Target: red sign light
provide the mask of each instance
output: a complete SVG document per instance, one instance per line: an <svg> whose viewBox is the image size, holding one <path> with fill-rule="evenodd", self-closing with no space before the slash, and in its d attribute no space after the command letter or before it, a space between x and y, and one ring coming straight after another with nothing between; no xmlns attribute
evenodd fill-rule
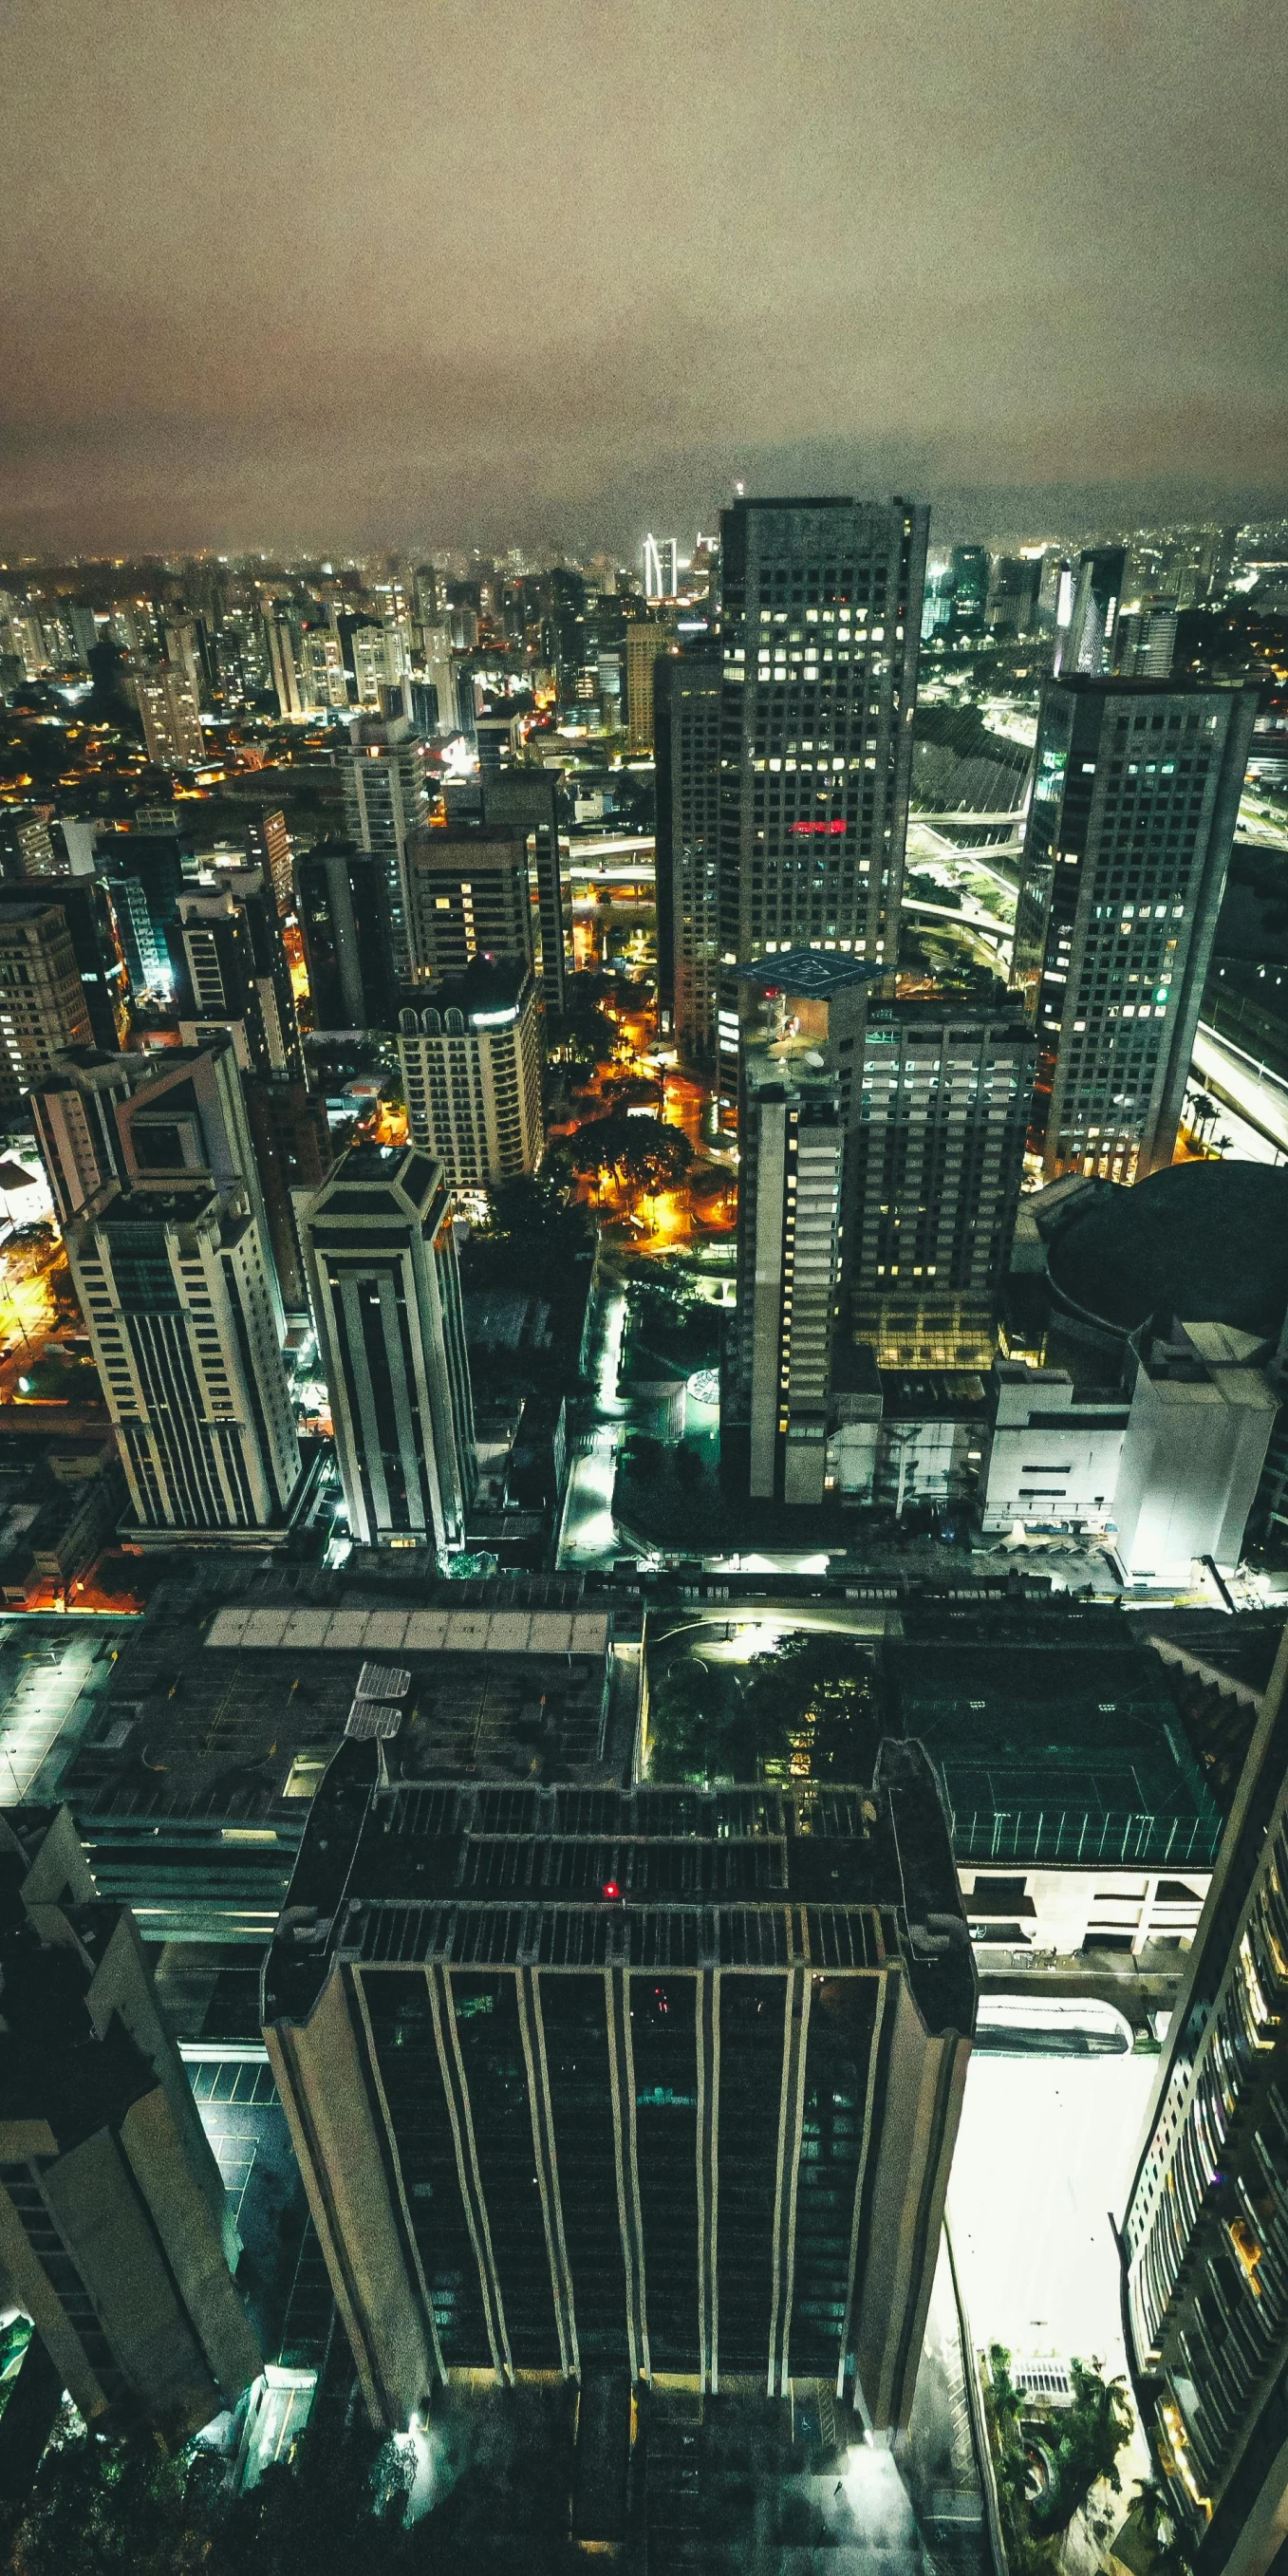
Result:
<svg viewBox="0 0 1288 2576"><path fill-rule="evenodd" d="M824 820L798 820L788 826L789 836L837 836L845 834L846 824L842 817Z"/></svg>
<svg viewBox="0 0 1288 2576"><path fill-rule="evenodd" d="M602 1893L605 1898L610 1900L617 1899L620 1895L620 1888L618 1883L612 1879L603 1883Z"/></svg>

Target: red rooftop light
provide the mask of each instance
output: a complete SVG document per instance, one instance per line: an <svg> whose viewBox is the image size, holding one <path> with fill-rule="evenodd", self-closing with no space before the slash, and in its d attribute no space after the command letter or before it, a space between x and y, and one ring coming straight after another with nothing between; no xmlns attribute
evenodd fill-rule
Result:
<svg viewBox="0 0 1288 2576"><path fill-rule="evenodd" d="M620 1895L620 1886L615 1880L609 1880L603 1883L602 1892L606 1899L617 1899Z"/></svg>

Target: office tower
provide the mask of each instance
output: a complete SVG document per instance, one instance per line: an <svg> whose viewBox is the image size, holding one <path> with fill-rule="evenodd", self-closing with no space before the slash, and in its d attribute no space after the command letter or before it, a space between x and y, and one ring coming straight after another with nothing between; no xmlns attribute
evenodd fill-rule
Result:
<svg viewBox="0 0 1288 2576"><path fill-rule="evenodd" d="M417 1149L350 1148L322 1189L300 1210L299 1225L314 1318L330 1396L336 1446L353 1540L358 1544L431 1548L440 1560L462 1546L475 1477L473 1416L450 1193L442 1168Z"/></svg>
<svg viewBox="0 0 1288 2576"><path fill-rule="evenodd" d="M396 1007L381 913L386 884L382 860L347 843L327 841L295 858L296 906L308 978L313 1027L319 1031L391 1028Z"/></svg>
<svg viewBox="0 0 1288 2576"><path fill-rule="evenodd" d="M633 754L648 754L654 751L654 672L658 657L676 649L676 620L671 614L643 621L631 620L625 626L625 645L628 749Z"/></svg>
<svg viewBox="0 0 1288 2576"><path fill-rule="evenodd" d="M265 2039L368 2406L376 2422L401 2426L450 2372L684 2377L708 2394L747 2383L777 2397L809 2375L825 2380L878 2437L908 2424L974 2021L975 1974L939 1792L921 1747L885 1740L870 1784L809 1791L628 1789L417 1781L401 1741L346 1743L319 1790L264 1980Z"/></svg>
<svg viewBox="0 0 1288 2576"><path fill-rule="evenodd" d="M951 595L948 623L950 636L967 638L982 635L986 627L986 612L990 581L990 560L987 548L973 545L957 545L951 549L949 572Z"/></svg>
<svg viewBox="0 0 1288 2576"><path fill-rule="evenodd" d="M189 617L166 621L163 636L167 664L183 673L189 681L194 700L199 706L204 677L199 647L197 622Z"/></svg>
<svg viewBox="0 0 1288 2576"><path fill-rule="evenodd" d="M135 828L104 835L100 841L100 867L111 897L132 995L136 1000L152 996L168 999L173 989L174 975L168 933L177 922L180 891L196 882L198 864L190 841L173 829L145 831Z"/></svg>
<svg viewBox="0 0 1288 2576"><path fill-rule="evenodd" d="M0 824L4 857L4 876L7 881L29 883L33 880L43 880L60 872L50 822L43 814L19 813L4 816Z"/></svg>
<svg viewBox="0 0 1288 2576"><path fill-rule="evenodd" d="M90 1038L95 1045L113 1049L123 1043L128 1027L128 974L108 889L96 879L65 874L41 879L38 909L55 903L63 916L82 993L82 1008L88 1017ZM29 887L0 884L0 920L28 912L33 898ZM80 1030L60 1041L64 1044L79 1042Z"/></svg>
<svg viewBox="0 0 1288 2576"><path fill-rule="evenodd" d="M413 593L416 617L423 625L433 622L438 614L439 588L436 569L432 563L423 563L413 568Z"/></svg>
<svg viewBox="0 0 1288 2576"><path fill-rule="evenodd" d="M847 1283L851 1296L867 1301L958 1300L986 1311L1007 1268L1019 1200L1036 1054L1036 1040L1017 1001L992 1010L945 999L872 999L862 1037L862 1092L856 1087L851 1165L847 1180Z"/></svg>
<svg viewBox="0 0 1288 2576"><path fill-rule="evenodd" d="M718 931L720 796L720 731L723 700L723 663L718 644L708 643L663 659L654 670L657 940L659 1009L668 1016L682 1062L698 1071L708 1069L714 1055L720 953Z"/></svg>
<svg viewBox="0 0 1288 2576"><path fill-rule="evenodd" d="M348 838L360 849L379 859L382 894L380 916L388 947L392 982L404 985L411 980L405 863L406 842L429 820L424 745L413 735L409 719L388 722L362 719L349 728L350 749L339 757Z"/></svg>
<svg viewBox="0 0 1288 2576"><path fill-rule="evenodd" d="M73 601L67 603L67 614L77 658L82 668L89 669L89 657L98 642L98 623L94 610L86 604Z"/></svg>
<svg viewBox="0 0 1288 2576"><path fill-rule="evenodd" d="M417 684L434 692L434 713L432 722L419 723L417 728L428 740L438 731L450 729L454 725L455 693L450 634L445 626L435 623L422 625L419 669L413 678L413 689Z"/></svg>
<svg viewBox="0 0 1288 2576"><path fill-rule="evenodd" d="M302 1078L304 1070L292 986L275 898L261 868L222 871L221 880L179 895L177 924L170 934L181 1039L195 1045L214 1028L232 1031L244 1071Z"/></svg>
<svg viewBox="0 0 1288 2576"><path fill-rule="evenodd" d="M1067 621L1058 621L1054 670L1058 674L1102 677L1114 669L1114 644L1117 616L1122 597L1126 560L1125 547L1111 546L1084 550L1080 557Z"/></svg>
<svg viewBox="0 0 1288 2576"><path fill-rule="evenodd" d="M440 1162L452 1189L491 1189L537 1168L542 1152L540 1013L535 979L529 965L517 959L497 965L480 961L407 999L398 1016L398 1054L412 1142Z"/></svg>
<svg viewBox="0 0 1288 2576"><path fill-rule="evenodd" d="M165 2026L134 1917L125 1907L99 1901L69 1810L21 1807L0 1818L0 1963L5 2001L0 2044L0 2254L8 2298L27 2312L59 2378L88 2425L144 2419L178 2442L235 2402L262 2367L257 2341L231 2274L242 2251L218 2166L205 2136L176 2043Z"/></svg>
<svg viewBox="0 0 1288 2576"><path fill-rule="evenodd" d="M170 1174L105 1184L72 1221L66 1236L69 1261L125 1469L135 1540L252 1536L262 1545L268 1530L284 1535L302 1472L293 1408L280 1351L280 1306L272 1259L244 1182L223 1192L200 1174L189 1181Z"/></svg>
<svg viewBox="0 0 1288 2576"><path fill-rule="evenodd" d="M721 1402L722 1454L739 1481L744 1437L751 1497L791 1505L823 1501L834 1342L840 1305L847 1145L867 997L875 970L854 959L801 950L745 968L739 980L740 1015L738 1300L726 1356Z"/></svg>
<svg viewBox="0 0 1288 2576"><path fill-rule="evenodd" d="M517 827L526 834L536 891L539 939L536 956L546 1006L558 1014L565 1006L567 979L573 968L571 909L564 882L558 804L564 776L560 770L511 767L484 776L481 783L483 828L490 836Z"/></svg>
<svg viewBox="0 0 1288 2576"><path fill-rule="evenodd" d="M722 643L726 676L722 720L718 901L719 972L716 1039L725 1110L732 1107L737 1058L738 964L783 949L812 947L860 956L893 968L897 952L927 525L927 510L897 500L887 506L831 499L799 502L741 501L722 515Z"/></svg>
<svg viewBox="0 0 1288 2576"><path fill-rule="evenodd" d="M253 1169L262 1197L265 1226L284 1308L291 1316L307 1316L308 1296L295 1212L297 1193L313 1193L325 1180L335 1161L325 1100L310 1091L304 1078L279 1076L268 1079L250 1076L244 1083L246 1117L253 1146Z"/></svg>
<svg viewBox="0 0 1288 2576"><path fill-rule="evenodd" d="M272 809L250 820L246 827L247 854L251 865L259 868L270 887L280 915L290 912L294 896L291 838L285 814L281 809Z"/></svg>
<svg viewBox="0 0 1288 2576"><path fill-rule="evenodd" d="M642 552L642 587L644 596L649 602L672 599L678 595L678 547L675 538L656 539L651 533L645 537Z"/></svg>
<svg viewBox="0 0 1288 2576"><path fill-rule="evenodd" d="M408 845L406 865L414 981L425 982L461 972L478 956L517 959L531 965L535 952L533 902L526 835L519 826L486 828L481 832L451 826L420 833Z"/></svg>
<svg viewBox="0 0 1288 2576"><path fill-rule="evenodd" d="M147 757L154 765L169 769L197 767L206 756L196 690L182 666L168 665L138 674L135 681L139 711L143 725Z"/></svg>
<svg viewBox="0 0 1288 2576"><path fill-rule="evenodd" d="M308 712L301 670L302 634L299 622L282 609L274 607L264 610L263 623L270 678L277 700L279 715L284 719L301 717Z"/></svg>
<svg viewBox="0 0 1288 2576"><path fill-rule="evenodd" d="M1036 632L1038 616L1037 607L1042 558L1038 556L999 557L994 565L987 603L987 625L995 633L1018 636Z"/></svg>
<svg viewBox="0 0 1288 2576"><path fill-rule="evenodd" d="M548 574L547 593L548 605L543 619L542 656L553 670L560 708L567 710L575 706L579 681L584 665L584 631L587 596L587 586L581 574L559 566Z"/></svg>
<svg viewBox="0 0 1288 2576"><path fill-rule="evenodd" d="M0 899L0 1086L10 1105L44 1075L64 1048L92 1043L92 1031L87 1002L62 907L30 898L13 903Z"/></svg>
<svg viewBox="0 0 1288 2576"><path fill-rule="evenodd" d="M1171 675L1177 628L1177 607L1174 600L1153 596L1126 604L1118 614L1114 643L1114 670L1121 676L1165 680Z"/></svg>
<svg viewBox="0 0 1288 2576"><path fill-rule="evenodd" d="M1070 1168L1128 1181L1172 1162L1198 1015L1232 844L1256 704L1255 692L1166 683L1064 677L1047 684L1043 693L1015 933L1013 977L1037 1026L1038 1058L1031 1142L1049 1179Z"/></svg>
<svg viewBox="0 0 1288 2576"><path fill-rule="evenodd" d="M1264 2576L1280 2550L1288 2504L1288 2447L1284 2440L1282 2343L1288 2324L1288 1926L1284 1892L1288 1885L1288 1649L1283 1645L1267 1688L1169 2030L1121 2232L1133 2377L1154 2436L1183 2558L1198 2576Z"/></svg>

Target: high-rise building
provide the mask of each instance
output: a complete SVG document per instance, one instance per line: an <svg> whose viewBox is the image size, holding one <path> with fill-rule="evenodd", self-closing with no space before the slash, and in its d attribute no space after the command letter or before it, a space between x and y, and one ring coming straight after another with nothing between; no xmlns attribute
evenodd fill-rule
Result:
<svg viewBox="0 0 1288 2576"><path fill-rule="evenodd" d="M832 498L814 501L741 501L722 515L721 627L724 673L717 906L719 953L716 1042L723 1100L732 1110L738 1059L738 964L780 951L807 947L860 957L892 969L897 954L928 513L899 499L886 506Z"/></svg>
<svg viewBox="0 0 1288 2576"><path fill-rule="evenodd" d="M669 1018L682 1061L698 1071L708 1068L714 1056L720 958L718 916L720 792L720 729L723 698L723 667L719 646L710 641L661 660L654 672L657 939L659 1007Z"/></svg>
<svg viewBox="0 0 1288 2576"><path fill-rule="evenodd" d="M478 832L462 825L431 829L416 836L408 845L406 867L414 982L425 983L462 972L478 957L509 958L531 965L535 956L534 889L530 879L527 835L519 824L504 828L493 824Z"/></svg>
<svg viewBox="0 0 1288 2576"><path fill-rule="evenodd" d="M542 1153L540 1017L535 978L521 959L495 966L480 960L464 972L409 995L398 1017L398 1053L412 1142L438 1159L453 1189L492 1189L536 1169Z"/></svg>
<svg viewBox="0 0 1288 2576"><path fill-rule="evenodd" d="M280 913L289 912L293 902L292 844L285 814L280 808L267 811L252 819L246 826L247 853L251 864L262 869Z"/></svg>
<svg viewBox="0 0 1288 2576"><path fill-rule="evenodd" d="M409 718L391 721L361 720L350 727L350 749L339 758L347 834L357 847L380 860L382 925L389 952L391 980L405 986L412 978L405 863L408 839L424 828L428 818L425 746L413 733Z"/></svg>
<svg viewBox="0 0 1288 2576"><path fill-rule="evenodd" d="M1281 2551L1288 2508L1288 2444L1284 2416L1282 2347L1288 2328L1288 2076L1288 1647L1285 1642L1264 1699L1170 2027L1121 2230L1133 2378L1155 2441L1184 2562L1202 2576L1264 2576Z"/></svg>
<svg viewBox="0 0 1288 2576"><path fill-rule="evenodd" d="M1038 619L1038 596L1043 557L1039 556L999 557L993 567L986 612L987 625L996 633L1016 636L1036 632Z"/></svg>
<svg viewBox="0 0 1288 2576"><path fill-rule="evenodd" d="M1206 974L1227 872L1256 705L1255 691L1064 676L1043 690L1015 934L1013 976L1037 1025L1038 1059L1030 1142L1049 1179L1071 1169L1131 1181L1172 1161Z"/></svg>
<svg viewBox="0 0 1288 2576"><path fill-rule="evenodd" d="M1058 674L1100 677L1113 672L1117 616L1122 598L1127 554L1121 545L1087 549L1081 554L1065 621L1058 616L1054 670Z"/></svg>
<svg viewBox="0 0 1288 2576"><path fill-rule="evenodd" d="M242 1537L262 1546L269 1531L285 1536L302 1476L294 1413L280 1350L280 1304L272 1258L245 1184L220 1192L202 1175L185 1182L169 1174L106 1184L73 1220L66 1234L69 1261L124 1465L135 1539L173 1544L176 1538Z"/></svg>
<svg viewBox="0 0 1288 2576"><path fill-rule="evenodd" d="M963 1300L986 1309L1006 1271L1019 1200L1036 1052L1035 1038L1018 1003L990 1009L945 999L872 999L862 1037L862 1090L856 1080L851 1159L847 1175L847 1285L852 1301Z"/></svg>
<svg viewBox="0 0 1288 2576"><path fill-rule="evenodd" d="M138 673L135 683L148 760L165 769L198 767L206 755L196 689L183 664L168 664L160 668Z"/></svg>
<svg viewBox="0 0 1288 2576"><path fill-rule="evenodd" d="M326 715L347 710L351 703L349 670L346 665L340 638L330 626L304 625L299 632L297 650L297 683L300 713Z"/></svg>
<svg viewBox="0 0 1288 2576"><path fill-rule="evenodd" d="M641 558L643 595L649 602L674 599L678 594L679 582L677 541L673 538L656 538L650 533L644 539Z"/></svg>
<svg viewBox="0 0 1288 2576"><path fill-rule="evenodd" d="M302 672L302 634L299 620L281 606L265 609L263 622L271 682L277 699L279 715L284 719L301 717L309 712Z"/></svg>
<svg viewBox="0 0 1288 2576"><path fill-rule="evenodd" d="M360 1146L347 1151L327 1183L300 1211L300 1231L321 1355L329 1389L337 1455L354 1542L370 1545L431 1548L441 1558L461 1547L476 1474L472 1407L450 1191L441 1167L422 1151Z"/></svg>
<svg viewBox="0 0 1288 2576"><path fill-rule="evenodd" d="M453 729L455 721L455 687L450 634L446 625L428 621L420 628L421 644L419 671L415 676L422 686L435 692L434 720L419 723L416 729L429 739L435 732Z"/></svg>
<svg viewBox="0 0 1288 2576"><path fill-rule="evenodd" d="M1175 600L1150 595L1142 600L1128 602L1119 612L1115 629L1114 668L1120 676L1162 680L1170 677L1176 641L1178 611Z"/></svg>
<svg viewBox="0 0 1288 2576"><path fill-rule="evenodd" d="M571 912L563 875L558 801L564 775L559 769L507 767L485 775L482 781L483 828L488 835L517 827L526 833L536 894L538 938L535 960L540 973L546 1007L558 1013L564 1009L567 978L573 967Z"/></svg>
<svg viewBox="0 0 1288 2576"><path fill-rule="evenodd" d="M721 1400L722 1453L727 1472L740 1480L744 1439L750 1496L792 1505L823 1501L834 1347L840 1313L847 1146L872 968L859 961L802 949L742 970L740 1012L738 1301L726 1354Z"/></svg>
<svg viewBox="0 0 1288 2576"><path fill-rule="evenodd" d="M271 1078L248 1077L244 1084L246 1115L253 1147L253 1168L262 1199L266 1231L285 1310L293 1316L308 1316L308 1296L295 1212L299 1194L315 1192L321 1185L335 1162L325 1101L299 1077L279 1076Z"/></svg>
<svg viewBox="0 0 1288 2576"><path fill-rule="evenodd" d="M91 1044L93 1035L85 993L63 909L46 901L26 897L16 902L0 901L0 1092L10 1103L47 1073L62 1049Z"/></svg>
<svg viewBox="0 0 1288 2576"><path fill-rule="evenodd" d="M879 2438L908 2425L974 2022L975 1975L940 1792L922 1748L886 1738L870 1782L805 1790L493 1785L417 1778L396 1731L401 1711L366 1698L318 1793L265 1975L266 2041L365 2397L376 2422L399 2427L452 2372L620 2374L623 2383L675 2373L709 2394L748 2382L775 2397L816 2376Z"/></svg>
<svg viewBox="0 0 1288 2576"><path fill-rule="evenodd" d="M396 1008L390 973L389 944L384 934L382 908L386 885L383 860L344 841L326 841L295 859L296 907L308 978L313 1026L318 1031L391 1028Z"/></svg>
<svg viewBox="0 0 1288 2576"><path fill-rule="evenodd" d="M231 2274L242 2250L220 2172L204 2133L179 2052L162 2016L134 1917L126 1908L99 1901L70 1812L21 1806L0 1817L0 1954L5 2000L0 2046L0 2253L8 2297L26 2311L64 2387L89 2425L148 2420L172 2441L183 2440L236 2401L262 2368L256 2337Z"/></svg>
<svg viewBox="0 0 1288 2576"><path fill-rule="evenodd" d="M654 750L654 674L657 657L676 649L676 625L674 615L627 622L625 635L628 750L633 754L648 754Z"/></svg>
<svg viewBox="0 0 1288 2576"><path fill-rule="evenodd" d="M191 840L173 829L144 831L134 828L103 835L100 841L100 867L109 890L132 994L136 1001L152 996L168 999L173 989L173 965L168 933L177 922L179 893L196 882L199 871Z"/></svg>
<svg viewBox="0 0 1288 2576"><path fill-rule="evenodd" d="M65 921L75 966L83 989L83 1003L93 1044L110 1049L122 1045L128 1028L128 973L110 894L98 879L81 875L62 874L41 879L40 903L57 903ZM0 917L20 914L31 901L30 888L0 884Z"/></svg>
<svg viewBox="0 0 1288 2576"><path fill-rule="evenodd" d="M197 1044L214 1029L225 1028L232 1032L244 1071L302 1078L304 1068L290 974L275 898L261 868L222 871L220 879L179 895L177 924L170 933L180 1031L184 1044Z"/></svg>
<svg viewBox="0 0 1288 2576"><path fill-rule="evenodd" d="M951 549L949 576L951 596L948 620L949 636L983 636L987 623L987 604L990 585L990 557L986 547L962 544Z"/></svg>

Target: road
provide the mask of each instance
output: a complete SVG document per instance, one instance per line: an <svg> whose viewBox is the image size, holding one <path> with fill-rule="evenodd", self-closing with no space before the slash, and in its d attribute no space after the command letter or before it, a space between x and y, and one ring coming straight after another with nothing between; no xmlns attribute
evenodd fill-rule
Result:
<svg viewBox="0 0 1288 2576"><path fill-rule="evenodd" d="M601 1292L602 1307L596 1352L595 1421L589 1447L576 1451L571 1464L560 1532L557 1561L560 1570L610 1562L621 1551L611 1509L616 1472L617 1449L626 1408L617 1393L617 1375L626 1320L626 1297L620 1286L608 1285Z"/></svg>

